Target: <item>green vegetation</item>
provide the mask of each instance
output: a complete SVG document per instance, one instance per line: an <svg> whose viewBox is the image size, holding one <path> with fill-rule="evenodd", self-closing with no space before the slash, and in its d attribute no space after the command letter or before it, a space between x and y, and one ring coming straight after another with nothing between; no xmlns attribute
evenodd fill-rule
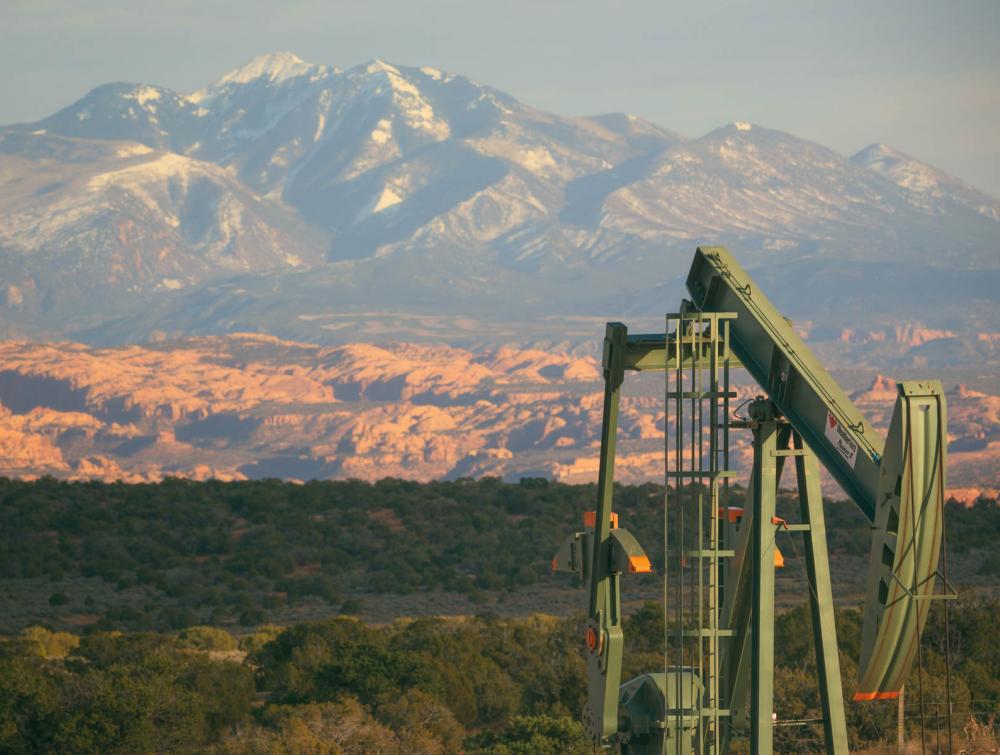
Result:
<svg viewBox="0 0 1000 755"><path fill-rule="evenodd" d="M512 485L490 478L424 484L392 479L372 484L358 481L287 483L274 480L226 483L171 479L148 485L61 482L53 479L25 482L0 478L0 580L4 584L50 582L33 621L77 613L98 615L93 630L175 630L202 624L256 626L288 608L308 603L327 607L325 613L362 614L365 593L407 594L439 589L473 598L541 583L554 584L548 561L565 536L581 527L581 513L595 504L594 485L564 485L531 478ZM976 563L982 575L1000 574L1000 562L992 551L1000 535L1000 509L990 500L970 509L948 505L949 543L953 555L980 548L984 556ZM625 525L642 539L656 568L662 566L662 538L640 536L661 531L663 486L648 484L617 487L616 506ZM830 552L864 555L870 545L864 518L851 504L827 506ZM99 601L78 583L83 577L104 585ZM794 518L790 498L780 503L779 515ZM634 584L655 584L656 575L640 577ZM743 490L736 488L731 503L740 505Z"/></svg>
<svg viewBox="0 0 1000 755"><path fill-rule="evenodd" d="M228 483L169 480L157 485L0 481L0 608L12 637L0 641L0 752L24 752L399 753L479 752L500 755L591 752L578 721L586 690L581 617L422 619L375 626L350 618L379 594L446 590L477 598L536 584L566 584L549 573L549 557L595 499L595 487L561 485L533 479L512 485L489 479L421 484L401 481L288 484L277 481ZM953 605L949 624L955 728L993 736L989 715L1000 707L1000 601L968 594ZM807 609L784 612L777 620L776 707L780 718L806 720L820 717ZM923 672L907 685L907 724L913 736L922 706L927 730L944 729L946 635L942 602L934 603L923 646ZM972 564L979 579L1000 573L994 547L1000 536L1000 508L991 500L969 508L948 504L949 553ZM626 619L626 677L662 667L664 621L661 606L649 603ZM618 487L615 508L634 533L660 532L663 488L653 484ZM895 738L895 708L893 703L848 704L851 744L860 747ZM851 504L826 507L831 553L865 556L869 541L867 524ZM837 617L847 698L855 681L861 618L857 610L840 610ZM821 733L815 724L778 729L779 749L798 752L819 749ZM283 627L265 622L291 608L308 603L338 617ZM644 537L654 566L662 568L662 541ZM779 503L779 515L794 521L793 503L788 496ZM25 621L24 600L46 620ZM656 574L630 584L657 584ZM742 490L734 489L731 504L740 505Z"/></svg>
<svg viewBox="0 0 1000 755"><path fill-rule="evenodd" d="M205 743L249 717L254 690L253 672L245 664L215 661L205 655L182 651L171 638L149 634L121 635L97 634L84 638L63 657L40 654L32 640L12 640L0 644L0 751L12 753L57 752L89 753L136 752L191 752L195 743Z"/></svg>
<svg viewBox="0 0 1000 755"><path fill-rule="evenodd" d="M246 655L231 650L236 640L222 630L201 627L176 634L97 633L81 637L34 628L0 644L0 752L56 752L93 753L202 752L236 755L272 753L486 753L490 755L582 755L591 752L578 720L586 691L581 618L478 619L427 619L374 627L354 619L338 618L265 630ZM1000 601L968 597L951 607L952 685L957 737L975 729L980 736L993 736L989 713L1000 709L1000 634L983 629L1000 624ZM776 711L781 719L814 719L820 716L809 633L809 611L804 607L780 615L777 625ZM943 606L935 605L923 647L925 725L931 740L936 724L944 737L944 649ZM626 621L626 675L657 669L662 662L663 614L659 605L649 603ZM895 703L848 703L852 749L895 740ZM846 692L853 686L860 620L859 612L841 609L838 614ZM795 752L822 751L821 731L815 726L777 728L777 750ZM907 687L909 737L919 735L919 681L916 672Z"/></svg>
<svg viewBox="0 0 1000 755"><path fill-rule="evenodd" d="M944 601L934 601L921 644L923 674L917 663L906 685L906 726L909 738L920 738L920 690L923 686L924 725L929 744L935 735L947 737L947 714L946 635L950 634L952 670L953 731L959 738L970 721L978 725L986 721L991 732L1000 710L1000 634L990 630L1000 622L1000 600L963 594L949 606L949 627L946 633ZM808 603L778 615L775 624L775 709L780 719L802 721L822 719L813 642L811 614ZM856 609L836 609L839 655L852 752L884 742L895 742L897 702L853 702L860 651L862 612ZM662 607L649 603L626 621L625 678L662 663L664 626ZM815 725L779 727L775 729L776 752L818 752L824 750L822 726Z"/></svg>

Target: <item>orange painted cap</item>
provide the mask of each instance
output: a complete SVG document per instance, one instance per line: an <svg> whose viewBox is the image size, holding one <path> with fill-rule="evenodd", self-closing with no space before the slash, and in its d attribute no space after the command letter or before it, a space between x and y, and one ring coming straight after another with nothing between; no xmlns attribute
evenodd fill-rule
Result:
<svg viewBox="0 0 1000 755"><path fill-rule="evenodd" d="M596 511L585 511L583 519L584 526L590 528L594 527L596 523ZM619 527L619 518L617 513L612 512L610 516L610 525L613 530Z"/></svg>

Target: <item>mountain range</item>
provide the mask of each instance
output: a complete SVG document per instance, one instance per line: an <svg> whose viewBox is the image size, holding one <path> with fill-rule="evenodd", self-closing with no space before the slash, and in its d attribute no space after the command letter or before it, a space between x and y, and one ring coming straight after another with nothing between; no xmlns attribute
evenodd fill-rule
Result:
<svg viewBox="0 0 1000 755"><path fill-rule="evenodd" d="M997 489L996 460L1000 455L1000 201L886 145L873 144L850 157L780 131L738 121L691 139L629 114L568 117L543 112L464 76L375 60L343 71L278 52L259 57L194 93L141 83L108 83L41 121L0 127L0 475L143 480L168 476L237 478L539 476L577 482L594 478L600 419L599 341L608 318L657 329L684 295L683 279L696 244L726 243L879 428L884 428L894 396L892 381L874 374L942 378L949 387L949 488L965 500ZM623 399L618 476L628 480L657 479L662 467L662 385L637 382ZM735 450L738 465L747 462L745 443Z"/></svg>
<svg viewBox="0 0 1000 755"><path fill-rule="evenodd" d="M393 65L377 60L344 70L277 52L257 58L197 92L183 93L148 84L108 83L41 121L0 128L0 337L67 338L96 345L250 331L321 344L396 339L445 341L455 344L594 340L603 318L652 318L677 307L692 249L699 243L729 244L785 313L818 329L912 326L948 329L969 340L1000 329L1000 201L885 145L871 145L850 157L780 131L738 121L692 140L629 114L567 117L541 112L492 87L435 69Z"/></svg>

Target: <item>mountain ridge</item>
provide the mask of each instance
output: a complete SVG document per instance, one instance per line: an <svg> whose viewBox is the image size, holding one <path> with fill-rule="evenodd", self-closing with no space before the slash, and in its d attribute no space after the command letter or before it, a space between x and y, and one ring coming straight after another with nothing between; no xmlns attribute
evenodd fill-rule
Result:
<svg viewBox="0 0 1000 755"><path fill-rule="evenodd" d="M867 147L851 158L781 131L736 121L693 140L626 113L571 118L543 112L483 83L432 68L393 65L377 59L346 69L309 63L289 53L271 53L251 60L191 94L145 84L105 84L39 122L0 127L0 282L8 302L0 335L60 336L99 342L137 341L175 322L174 335L256 330L327 343L344 335L313 322L359 310L473 318L484 322L576 316L613 316L619 301L649 301L645 315L668 309L683 292L678 282L696 243L728 243L751 270L770 276L792 261L818 271L834 262L848 274L880 261L911 266L911 286L949 322L961 319L959 283L941 288L935 269L998 270L1000 202L890 147ZM990 329L997 324L995 297L965 302ZM406 337L405 323L385 337ZM161 153L158 163L139 148ZM654 292L667 285L663 304Z"/></svg>

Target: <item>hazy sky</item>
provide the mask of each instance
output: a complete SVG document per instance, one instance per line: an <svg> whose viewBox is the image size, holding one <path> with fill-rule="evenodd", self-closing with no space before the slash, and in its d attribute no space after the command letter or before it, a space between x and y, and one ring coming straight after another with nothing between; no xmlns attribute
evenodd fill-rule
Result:
<svg viewBox="0 0 1000 755"><path fill-rule="evenodd" d="M625 110L692 137L734 120L747 120L791 132L849 154L874 141L886 142L1000 197L1000 0L959 0L720 2L545 0L397 0L303 0L223 2L219 0L0 0L0 123L34 120L70 103L96 85L112 81L140 81L193 91L259 53L286 49L312 62L349 66L377 57L400 64L433 66L489 83L536 107L570 116Z"/></svg>

